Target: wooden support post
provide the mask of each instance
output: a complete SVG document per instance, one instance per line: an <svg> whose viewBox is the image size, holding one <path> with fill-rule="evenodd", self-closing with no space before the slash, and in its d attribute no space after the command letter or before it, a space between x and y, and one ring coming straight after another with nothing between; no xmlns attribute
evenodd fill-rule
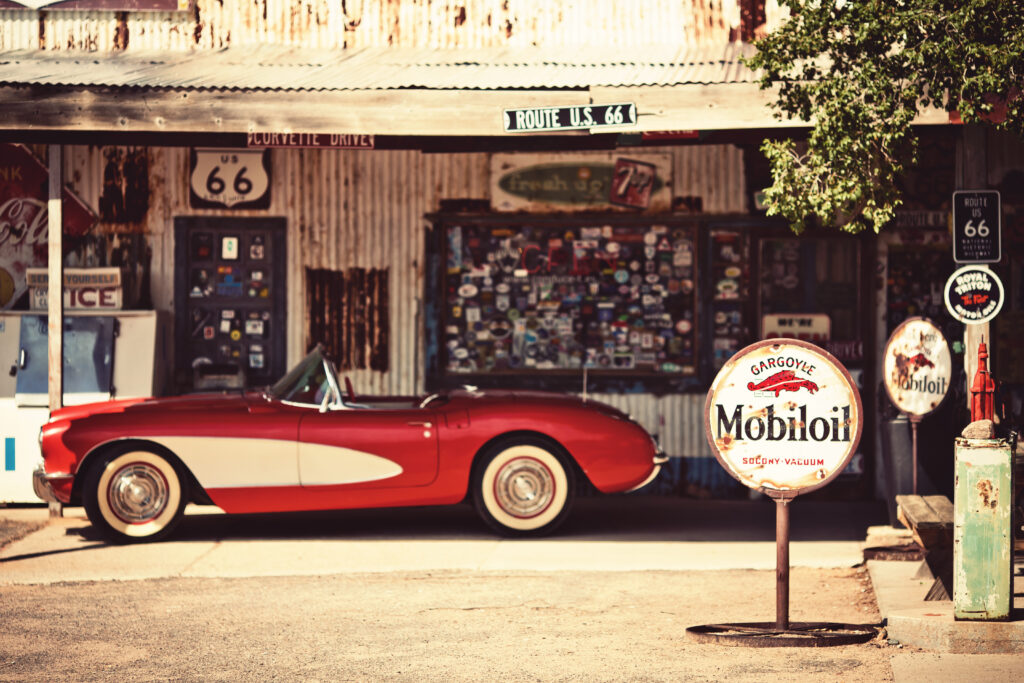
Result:
<svg viewBox="0 0 1024 683"><path fill-rule="evenodd" d="M988 189L987 154L987 139L985 126L979 124L964 125L960 149L957 179L957 190ZM977 349L982 338L991 340L990 324L987 322L979 324L965 324L964 341L964 365L966 380L967 407L970 411L971 392L971 384L977 368Z"/></svg>
<svg viewBox="0 0 1024 683"><path fill-rule="evenodd" d="M63 191L62 172L62 149L60 145L49 145L48 150L49 184L48 201L48 279L47 283L48 305L48 405L51 412L63 406L63 288L62 195ZM58 503L51 503L49 507L50 517L62 517L62 506Z"/></svg>

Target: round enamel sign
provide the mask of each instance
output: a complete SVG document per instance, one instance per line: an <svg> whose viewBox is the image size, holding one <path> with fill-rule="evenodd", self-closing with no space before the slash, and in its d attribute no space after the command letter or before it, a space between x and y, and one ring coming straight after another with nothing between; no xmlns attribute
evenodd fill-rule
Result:
<svg viewBox="0 0 1024 683"><path fill-rule="evenodd" d="M733 356L720 370L709 391L705 406L705 429L710 446L723 467L744 485L777 497L789 498L822 487L838 476L856 450L862 431L862 405L859 393L847 370L828 352L808 342L789 339L773 339L752 344Z"/></svg>
<svg viewBox="0 0 1024 683"><path fill-rule="evenodd" d="M1004 291L1002 282L994 272L984 265L968 265L960 268L953 272L948 279L945 288L945 301L947 309L953 318L965 324L980 324L991 321L1000 311L1004 302Z"/></svg>
<svg viewBox="0 0 1024 683"><path fill-rule="evenodd" d="M951 355L948 343L941 331L932 321L919 317L913 317L906 320L893 331L886 346L883 361L883 381L889 397L899 411L913 415L925 415L936 409L948 392L952 374Z"/></svg>

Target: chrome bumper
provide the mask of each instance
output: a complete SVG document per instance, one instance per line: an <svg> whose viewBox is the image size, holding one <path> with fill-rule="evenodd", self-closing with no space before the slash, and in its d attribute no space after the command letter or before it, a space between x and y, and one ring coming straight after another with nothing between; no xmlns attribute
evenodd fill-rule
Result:
<svg viewBox="0 0 1024 683"><path fill-rule="evenodd" d="M50 484L51 481L62 481L73 479L74 475L65 473L46 473L42 465L39 465L33 472L33 489L36 496L42 500L49 503L63 503L56 496Z"/></svg>
<svg viewBox="0 0 1024 683"><path fill-rule="evenodd" d="M653 462L655 466L651 473L643 482L627 490L626 493L632 492L642 488L653 481L659 474L662 466L668 461L668 457L663 455L658 455L654 457Z"/></svg>

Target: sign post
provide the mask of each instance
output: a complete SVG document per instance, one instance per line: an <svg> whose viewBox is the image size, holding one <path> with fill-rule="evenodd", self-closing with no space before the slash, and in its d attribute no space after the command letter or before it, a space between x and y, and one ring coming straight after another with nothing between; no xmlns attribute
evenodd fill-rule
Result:
<svg viewBox="0 0 1024 683"><path fill-rule="evenodd" d="M789 618L789 505L795 497L827 485L839 475L857 449L862 429L862 401L849 372L828 352L808 342L790 339L771 339L752 344L729 359L716 376L705 402L705 428L708 442L720 464L739 482L774 499L776 510L777 567L776 618L775 623L720 624L687 628L689 635L699 640L754 646L817 646L846 644L869 641L875 634L874 627L831 623L790 623Z"/></svg>
<svg viewBox="0 0 1024 683"><path fill-rule="evenodd" d="M883 358L883 381L890 400L900 411L908 416L912 431L912 478L913 494L917 495L918 426L923 416L935 410L942 402L948 392L952 374L951 354L948 343L939 328L930 320L918 316L907 319L894 330L887 343Z"/></svg>

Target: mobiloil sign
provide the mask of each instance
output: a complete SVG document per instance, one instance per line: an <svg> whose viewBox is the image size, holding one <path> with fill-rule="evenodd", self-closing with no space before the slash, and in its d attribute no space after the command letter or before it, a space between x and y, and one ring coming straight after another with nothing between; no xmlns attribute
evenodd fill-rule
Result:
<svg viewBox="0 0 1024 683"><path fill-rule="evenodd" d="M859 393L845 368L827 352L807 342L786 339L762 341L747 347L727 362L713 383L706 402L706 430L713 452L730 474L747 486L767 492L785 492L788 497L823 486L839 474L852 456L860 437L862 408Z"/></svg>
<svg viewBox="0 0 1024 683"><path fill-rule="evenodd" d="M883 359L883 381L889 397L898 410L909 415L923 416L933 411L941 404L949 389L952 370L949 346L941 331L932 321L919 317L912 317L900 324L893 332L886 346Z"/></svg>
<svg viewBox="0 0 1024 683"><path fill-rule="evenodd" d="M789 505L796 496L826 485L843 470L857 447L862 432L862 406L860 396L848 372L831 354L804 340L774 339L754 343L733 356L721 369L712 384L705 405L705 429L712 451L728 472L746 486L758 489L776 502L776 621L696 626L686 630L694 639L739 644L750 646L821 646L865 642L876 636L874 627L826 622L789 622Z"/></svg>

